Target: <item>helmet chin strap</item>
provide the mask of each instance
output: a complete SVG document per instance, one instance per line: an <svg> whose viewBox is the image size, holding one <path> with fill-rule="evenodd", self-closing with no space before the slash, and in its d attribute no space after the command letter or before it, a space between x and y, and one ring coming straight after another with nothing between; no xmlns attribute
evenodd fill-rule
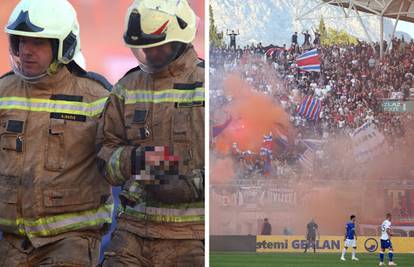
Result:
<svg viewBox="0 0 414 267"><path fill-rule="evenodd" d="M43 78L47 76L52 76L58 73L58 72L61 68L64 65L56 60L55 61L51 63L47 70L40 74L35 76L28 76L23 74L14 63L13 66L13 70L15 74L22 78L26 82L34 84L38 82Z"/></svg>
<svg viewBox="0 0 414 267"><path fill-rule="evenodd" d="M22 78L25 81L29 83L35 83L37 82L44 77L47 76L47 72L45 72L39 75L35 76L27 76L22 73L19 71L17 71L13 68L15 74Z"/></svg>
<svg viewBox="0 0 414 267"><path fill-rule="evenodd" d="M160 72L165 69L168 65L163 67L164 68L156 68L150 67L144 64L139 64L139 67L145 72L150 74L154 74Z"/></svg>
<svg viewBox="0 0 414 267"><path fill-rule="evenodd" d="M61 68L62 68L63 64L60 62L56 60L52 62L47 70L48 71L46 71L49 76L52 76L58 73Z"/></svg>

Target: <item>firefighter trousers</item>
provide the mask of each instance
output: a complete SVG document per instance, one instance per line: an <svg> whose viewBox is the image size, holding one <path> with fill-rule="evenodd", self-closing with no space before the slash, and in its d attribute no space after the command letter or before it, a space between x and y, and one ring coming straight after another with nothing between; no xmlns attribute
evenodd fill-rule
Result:
<svg viewBox="0 0 414 267"><path fill-rule="evenodd" d="M200 240L146 239L124 230L116 229L112 236L111 242L106 250L103 267L204 267L204 243Z"/></svg>

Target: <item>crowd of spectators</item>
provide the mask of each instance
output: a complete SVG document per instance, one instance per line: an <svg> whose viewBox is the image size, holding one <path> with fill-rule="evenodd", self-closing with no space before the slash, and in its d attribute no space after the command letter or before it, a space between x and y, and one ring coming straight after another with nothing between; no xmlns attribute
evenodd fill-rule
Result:
<svg viewBox="0 0 414 267"><path fill-rule="evenodd" d="M260 43L237 48L225 46L221 48L212 47L210 51L211 109L217 110L226 105L230 100L225 97L221 83L225 73L239 72L242 77L258 91L270 96L278 103L283 106L296 130L296 139L310 139L329 140L343 136L348 136L357 128L367 122L373 123L384 136L387 151L393 151L407 142L407 126L412 122L412 112L386 112L383 108L384 101L406 101L414 98L414 41L395 38L389 44L384 41L384 57L380 60L380 47L378 43L371 43L360 41L356 44L320 46L319 34L315 33L315 39L311 41L310 34L306 31L303 45L298 44L297 33L293 33L290 45L276 46L272 45L265 47ZM295 60L298 56L307 50L317 48L321 61L321 72L304 72L299 69ZM318 120L312 121L300 116L297 112L298 107L305 96L311 96L322 101L322 108ZM281 159L278 165L290 169L289 160ZM284 172L280 166L276 173Z"/></svg>

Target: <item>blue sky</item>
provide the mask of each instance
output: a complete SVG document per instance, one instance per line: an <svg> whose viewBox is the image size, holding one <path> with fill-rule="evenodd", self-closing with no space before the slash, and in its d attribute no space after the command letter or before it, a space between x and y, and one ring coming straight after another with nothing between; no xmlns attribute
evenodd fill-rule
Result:
<svg viewBox="0 0 414 267"><path fill-rule="evenodd" d="M260 42L266 45L271 44L281 45L290 42L291 34L296 31L311 30L312 27L318 27L320 18L324 17L327 26L339 30L344 30L351 34L363 40L367 40L367 36L359 21L353 13L349 18L345 18L341 9L330 5L325 5L319 8L313 9L321 2L318 0L263 0L259 1L255 0L211 0L215 18L219 31L226 31L226 29L240 30L240 34L238 37L238 43L242 45ZM362 18L371 38L378 41L379 37L380 21L378 17L361 13ZM413 25L409 23L400 22L396 31L403 31L414 37L414 32ZM393 28L393 24L390 19L386 19L384 27L388 40ZM300 16L311 10L314 10L305 16ZM294 18L302 18L298 21ZM301 34L299 38L303 38Z"/></svg>
<svg viewBox="0 0 414 267"><path fill-rule="evenodd" d="M397 31L402 31L407 33L412 37L414 38L414 23L407 22L401 21L399 21L397 27ZM392 21L395 22L395 20Z"/></svg>

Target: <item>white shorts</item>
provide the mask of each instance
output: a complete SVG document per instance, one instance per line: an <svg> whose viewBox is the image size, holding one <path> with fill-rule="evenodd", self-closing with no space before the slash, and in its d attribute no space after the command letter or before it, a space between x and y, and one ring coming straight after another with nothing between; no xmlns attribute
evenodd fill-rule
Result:
<svg viewBox="0 0 414 267"><path fill-rule="evenodd" d="M356 239L346 239L344 245L346 247L352 247L350 248L356 247L357 244Z"/></svg>

